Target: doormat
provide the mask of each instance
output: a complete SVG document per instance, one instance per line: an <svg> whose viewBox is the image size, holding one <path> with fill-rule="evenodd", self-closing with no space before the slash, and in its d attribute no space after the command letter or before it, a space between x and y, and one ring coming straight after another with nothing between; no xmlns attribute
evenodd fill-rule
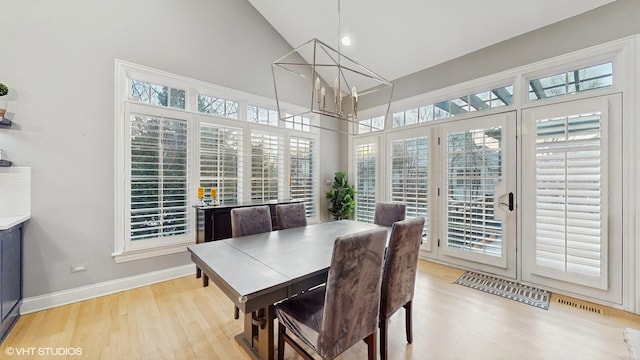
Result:
<svg viewBox="0 0 640 360"><path fill-rule="evenodd" d="M546 310L549 308L550 292L514 282L501 279L473 272L467 271L457 280L454 283L513 300Z"/></svg>

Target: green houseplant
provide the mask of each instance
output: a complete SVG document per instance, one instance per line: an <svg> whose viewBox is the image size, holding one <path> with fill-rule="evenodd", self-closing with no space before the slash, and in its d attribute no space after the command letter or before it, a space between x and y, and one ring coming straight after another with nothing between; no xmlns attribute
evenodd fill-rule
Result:
<svg viewBox="0 0 640 360"><path fill-rule="evenodd" d="M6 111L6 102L0 100L0 121L3 118ZM1 97L8 94L9 93L9 89L8 88L5 84L1 83L0 84L0 97Z"/></svg>
<svg viewBox="0 0 640 360"><path fill-rule="evenodd" d="M337 172L335 175L332 190L326 193L326 197L329 202L329 211L335 220L340 220L348 218L352 213L355 208L356 203L355 200L355 195L356 191L355 188L348 184L347 174L344 172Z"/></svg>

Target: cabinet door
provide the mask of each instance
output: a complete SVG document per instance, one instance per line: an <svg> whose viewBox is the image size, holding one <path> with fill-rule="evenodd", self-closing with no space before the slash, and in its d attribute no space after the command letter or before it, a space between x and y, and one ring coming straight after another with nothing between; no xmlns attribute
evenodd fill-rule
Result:
<svg viewBox="0 0 640 360"><path fill-rule="evenodd" d="M22 276L21 261L22 255L21 236L22 226L17 226L9 230L3 232L0 236L0 247L1 255L0 266L1 276L0 290L1 312L2 320L4 321L13 308L21 298L21 288Z"/></svg>

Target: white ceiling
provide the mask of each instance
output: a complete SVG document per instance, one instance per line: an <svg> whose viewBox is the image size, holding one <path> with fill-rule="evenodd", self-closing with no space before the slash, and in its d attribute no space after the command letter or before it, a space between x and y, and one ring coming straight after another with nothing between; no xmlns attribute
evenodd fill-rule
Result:
<svg viewBox="0 0 640 360"><path fill-rule="evenodd" d="M340 0L340 24L343 34L351 35L352 43L350 47L341 46L341 52L386 78L392 80L438 64L499 42L610 3L616 0L408 0ZM283 37L294 49L314 37L338 49L338 0L248 0Z"/></svg>

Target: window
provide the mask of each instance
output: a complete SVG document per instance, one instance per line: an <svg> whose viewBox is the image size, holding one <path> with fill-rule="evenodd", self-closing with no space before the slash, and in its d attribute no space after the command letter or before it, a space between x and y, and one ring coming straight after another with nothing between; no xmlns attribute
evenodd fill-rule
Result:
<svg viewBox="0 0 640 360"><path fill-rule="evenodd" d="M355 177L356 199L355 220L373 223L375 213L376 193L376 143L365 143L356 145L355 150L355 156L356 168Z"/></svg>
<svg viewBox="0 0 640 360"><path fill-rule="evenodd" d="M310 126L311 122L310 118L297 115L286 114L287 118L287 121L284 121L287 129L291 129L308 132L310 131Z"/></svg>
<svg viewBox="0 0 640 360"><path fill-rule="evenodd" d="M472 112L487 110L513 104L513 85L508 85L481 92L466 95L432 104L430 104L393 113L393 128L397 127L406 126L429 121L442 119Z"/></svg>
<svg viewBox="0 0 640 360"><path fill-rule="evenodd" d="M130 97L141 103L150 104L154 105L181 109L185 109L185 98L186 94L185 90L177 89L162 85L159 85L143 81L135 80L131 80Z"/></svg>
<svg viewBox="0 0 640 360"><path fill-rule="evenodd" d="M612 62L602 64L573 70L559 74L531 80L529 82L529 100L538 100L599 89L605 88L609 88L613 86L613 69Z"/></svg>
<svg viewBox="0 0 640 360"><path fill-rule="evenodd" d="M536 120L536 231L538 235L536 241L536 264L565 272L573 272L600 277L601 259L600 238L606 235L602 233L603 223L601 217L602 198L601 171L601 134L600 113L589 113L565 117Z"/></svg>
<svg viewBox="0 0 640 360"><path fill-rule="evenodd" d="M494 189L496 184L504 180L502 172L502 128L497 127L479 128L448 133L446 138L447 182L447 246L498 257L502 255L502 221L494 217L495 199Z"/></svg>
<svg viewBox="0 0 640 360"><path fill-rule="evenodd" d="M276 110L255 106L247 106L247 120L251 122L274 126L278 126L278 113Z"/></svg>
<svg viewBox="0 0 640 360"><path fill-rule="evenodd" d="M185 120L154 116L131 112L129 116L129 130L128 145L130 149L129 164L130 172L127 177L130 190L130 207L127 218L129 238L131 242L168 237L176 237L181 240L180 235L188 234L189 228L188 175L188 124Z"/></svg>
<svg viewBox="0 0 640 360"><path fill-rule="evenodd" d="M236 102L202 94L198 94L198 112L212 115L234 119L238 119L238 103Z"/></svg>
<svg viewBox="0 0 640 360"><path fill-rule="evenodd" d="M317 197L316 192L315 157L314 140L305 138L291 137L289 142L290 170L290 190L292 199L301 200L305 202L307 217L316 217L316 207Z"/></svg>
<svg viewBox="0 0 640 360"><path fill-rule="evenodd" d="M361 134L377 131L381 131L384 130L384 124L385 116L378 116L380 117L375 117L367 119L361 120L358 123L358 133Z"/></svg>
<svg viewBox="0 0 640 360"><path fill-rule="evenodd" d="M302 199L307 206L307 217L318 217L318 154L316 150L318 137L311 129L315 117L295 116L290 126L278 122L277 112L266 107L246 106L255 101L265 102L263 98L117 60L116 71L115 171L116 175L114 261L121 262L186 251L186 245L195 242L195 215L192 207L197 201L195 190L200 187L217 189L219 201L224 204L240 203L251 200ZM294 113L300 109L289 105L290 112Z"/></svg>
<svg viewBox="0 0 640 360"><path fill-rule="evenodd" d="M428 220L428 200L429 196L428 189L429 182L428 145L428 141L427 137L416 137L418 138L399 139L391 142L391 202L398 202L406 204L406 218L423 217ZM428 221L425 221L424 235L428 234Z"/></svg>
<svg viewBox="0 0 640 360"><path fill-rule="evenodd" d="M242 202L243 134L242 129L217 125L209 123L200 123L200 186L208 189L213 188L217 189L219 203L233 204Z"/></svg>
<svg viewBox="0 0 640 360"><path fill-rule="evenodd" d="M275 200L283 198L284 184L284 142L282 134L253 130L251 133L251 200Z"/></svg>

